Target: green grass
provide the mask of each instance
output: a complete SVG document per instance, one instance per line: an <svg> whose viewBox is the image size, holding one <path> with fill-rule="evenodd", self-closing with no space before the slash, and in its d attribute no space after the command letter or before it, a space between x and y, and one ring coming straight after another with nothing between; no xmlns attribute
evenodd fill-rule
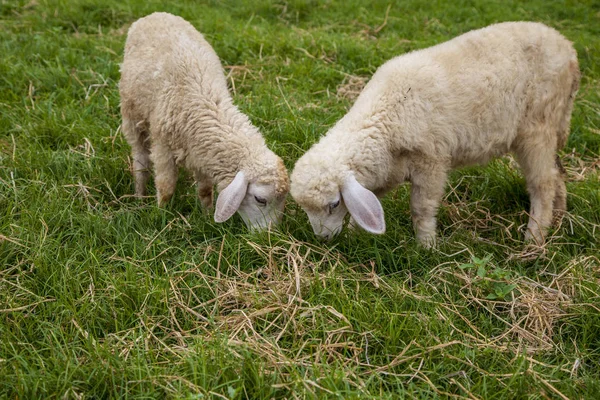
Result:
<svg viewBox="0 0 600 400"><path fill-rule="evenodd" d="M600 189L598 157L600 153L600 4L594 1L424 1L388 2L291 0L274 2L117 0L0 0L0 398L359 398L596 398L600 388ZM249 234L238 216L220 226L202 212L189 177L182 175L176 198L163 210L151 199L134 201L128 147L121 134L117 82L127 28L134 20L159 9L181 15L203 32L227 67L236 103L263 132L268 142L291 170L296 159L346 112L352 101L341 94L357 90L350 83L364 81L386 60L401 53L439 43L471 29L506 20L536 20L557 28L576 44L583 76L573 116L571 137L561 157L569 173L569 212L542 251L532 251L521 242L528 200L521 173L508 158L453 173L439 217L442 242L438 251L428 251L416 246L410 222L407 186L402 186L383 201L389 231L382 236L346 232L329 244L318 243L303 212L290 199L281 229L275 233Z"/></svg>

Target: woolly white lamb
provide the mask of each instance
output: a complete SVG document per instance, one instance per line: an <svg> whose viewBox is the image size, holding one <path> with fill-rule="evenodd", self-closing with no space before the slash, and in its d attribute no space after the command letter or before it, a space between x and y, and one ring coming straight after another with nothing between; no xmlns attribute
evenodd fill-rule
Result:
<svg viewBox="0 0 600 400"><path fill-rule="evenodd" d="M531 202L530 215L525 238L541 243L552 220L553 209L558 212L566 209L566 190L556 152L565 145L568 136L572 108L580 77L576 53L571 43L553 29L539 23L513 22L497 24L467 33L442 44L394 58L379 68L347 114L316 144L297 161L291 176L291 195L307 213L316 235L328 238L340 232L346 212L350 213L354 224L379 235L385 231L384 213L378 198L404 181L411 181L411 213L417 240L428 247L434 245L436 238L436 214L442 198L449 170L466 165L481 164L509 152L514 153L524 173Z"/></svg>
<svg viewBox="0 0 600 400"><path fill-rule="evenodd" d="M154 169L158 204L163 206L173 196L178 176L178 165L193 171L198 187L198 195L202 205L208 209L212 208L213 188L215 183L219 192L213 218L218 222L225 221L238 211L249 228L263 228L280 221L289 184L287 172L281 159L268 149L259 131L233 103L219 58L209 44L193 26L182 18L165 13L155 13L138 20L129 29L121 71L120 90L123 133L132 148L133 168L136 196L144 196L152 164Z"/></svg>

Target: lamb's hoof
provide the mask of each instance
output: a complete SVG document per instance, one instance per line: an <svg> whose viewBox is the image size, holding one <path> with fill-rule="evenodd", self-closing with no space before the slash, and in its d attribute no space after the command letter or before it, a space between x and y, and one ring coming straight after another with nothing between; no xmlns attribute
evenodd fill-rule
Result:
<svg viewBox="0 0 600 400"><path fill-rule="evenodd" d="M169 202L172 196L173 195L162 195L159 191L157 194L157 198L158 206L161 207L165 207Z"/></svg>
<svg viewBox="0 0 600 400"><path fill-rule="evenodd" d="M147 194L145 186L140 185L136 185L134 194L135 198L139 199L144 198Z"/></svg>
<svg viewBox="0 0 600 400"><path fill-rule="evenodd" d="M544 243L544 236L540 230L536 228L527 228L527 230L524 237L525 241L529 243L530 244L534 244L538 246L542 246Z"/></svg>
<svg viewBox="0 0 600 400"><path fill-rule="evenodd" d="M437 239L435 235L425 235L417 237L417 238L419 245L427 249L432 249L437 248Z"/></svg>
<svg viewBox="0 0 600 400"><path fill-rule="evenodd" d="M554 211L553 209L552 226L559 228L562 224L564 218L566 214L566 210L560 209L555 209Z"/></svg>

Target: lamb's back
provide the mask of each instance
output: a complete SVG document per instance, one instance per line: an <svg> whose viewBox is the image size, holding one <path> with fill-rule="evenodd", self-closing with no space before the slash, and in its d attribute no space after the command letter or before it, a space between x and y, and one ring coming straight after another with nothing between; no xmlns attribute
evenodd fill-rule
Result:
<svg viewBox="0 0 600 400"><path fill-rule="evenodd" d="M417 150L434 155L451 157L454 165L486 162L491 158L507 152L516 136L527 109L540 93L536 91L562 73L576 57L572 44L556 31L542 24L515 22L498 24L467 33L449 41L426 49L416 51L394 58L380 67L366 87L348 115L348 124L352 125L369 118L383 124L391 137L393 147L400 149Z"/></svg>
<svg viewBox="0 0 600 400"><path fill-rule="evenodd" d="M125 55L121 70L120 93L123 100L137 103L132 107L139 109L140 117L147 119L155 107L167 97L174 108L180 102L183 106L199 96L228 98L227 85L220 60L210 45L204 38L190 23L179 17L166 13L154 13L135 22L130 28L125 46Z"/></svg>

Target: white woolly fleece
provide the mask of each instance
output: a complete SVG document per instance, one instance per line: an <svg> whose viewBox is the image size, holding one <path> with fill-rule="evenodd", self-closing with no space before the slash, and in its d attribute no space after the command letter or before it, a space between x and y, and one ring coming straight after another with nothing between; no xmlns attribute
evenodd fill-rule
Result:
<svg viewBox="0 0 600 400"><path fill-rule="evenodd" d="M528 238L543 240L543 231L551 223L553 204L556 210L566 207L564 184L555 165L556 150L564 146L569 132L570 116L580 77L576 53L571 43L555 30L539 23L511 22L498 24L469 32L442 44L396 57L379 68L347 114L318 142L297 161L291 177L291 195L309 215L317 234L324 236L339 232L346 211L332 212L329 205L339 199L346 179L352 175L360 185L380 196L404 181L411 181L411 209L417 237L423 244L435 243L435 215L443 195L447 174L450 169L473 164L483 164L508 152L514 152L523 169L532 201Z"/></svg>
<svg viewBox="0 0 600 400"><path fill-rule="evenodd" d="M273 207L281 209L288 189L288 175L282 160L266 147L264 139L245 114L241 113L233 103L220 60L210 45L194 27L182 18L165 13L154 13L135 22L129 29L119 85L124 134L132 148L137 195L144 195L149 166L153 164L159 204L164 204L173 194L177 177L177 166L182 166L194 172L198 183L200 199L207 208L212 206L212 187L215 183L219 191L223 191L239 174L247 185L236 185L242 190L247 190L246 200L237 196L234 201L246 201L240 205L252 203L251 193L267 201L267 207L257 208L255 212L268 214L273 202L278 203ZM214 218L221 220L229 218L224 215Z"/></svg>

